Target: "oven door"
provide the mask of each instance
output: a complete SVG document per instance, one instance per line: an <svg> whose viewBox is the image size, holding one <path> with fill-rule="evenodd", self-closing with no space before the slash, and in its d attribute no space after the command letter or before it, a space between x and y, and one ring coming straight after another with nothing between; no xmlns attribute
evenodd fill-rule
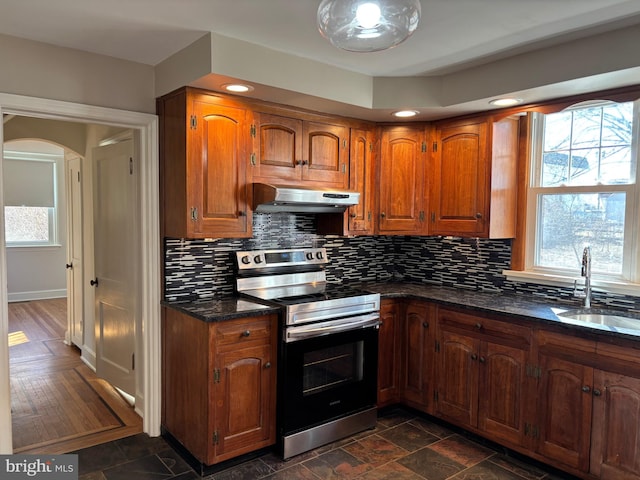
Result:
<svg viewBox="0 0 640 480"><path fill-rule="evenodd" d="M320 335L299 337L295 341L283 342L281 366L279 379L280 393L280 431L284 435L300 431L375 405L377 396L378 321L376 315L376 321L370 322L368 327L343 330L336 333L327 333L322 324L316 324L315 329L322 329Z"/></svg>

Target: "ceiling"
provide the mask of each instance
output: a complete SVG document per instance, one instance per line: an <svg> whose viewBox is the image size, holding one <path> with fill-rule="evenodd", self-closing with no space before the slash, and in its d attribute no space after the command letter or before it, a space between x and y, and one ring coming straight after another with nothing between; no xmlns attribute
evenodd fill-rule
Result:
<svg viewBox="0 0 640 480"><path fill-rule="evenodd" d="M317 31L315 17L319 0L82 0L1 0L0 33L155 66L210 32L273 50L370 77L394 77L404 79L418 77L442 77L507 58L631 26L640 27L640 0L422 0L422 19L416 33L404 43L388 51L362 54L340 51L329 44ZM541 90L530 98L537 100L552 94ZM631 81L618 79L614 86Z"/></svg>

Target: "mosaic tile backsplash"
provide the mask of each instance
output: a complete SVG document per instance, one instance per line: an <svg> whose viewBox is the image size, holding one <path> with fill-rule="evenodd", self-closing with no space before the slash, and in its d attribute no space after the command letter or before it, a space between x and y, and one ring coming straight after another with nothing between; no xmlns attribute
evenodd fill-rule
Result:
<svg viewBox="0 0 640 480"><path fill-rule="evenodd" d="M385 236L344 237L316 235L315 215L278 214L253 214L253 237L249 239L215 239L206 241L173 239L165 239L165 298L169 301L191 300L221 295L231 295L234 291L235 251L275 248L325 247L330 261L326 271L328 280L332 282L367 281L408 281L489 292L504 292L528 295L561 302L577 304L570 289L507 281L501 272L510 268L511 241L449 237ZM603 305L640 311L640 298L594 292L593 306Z"/></svg>

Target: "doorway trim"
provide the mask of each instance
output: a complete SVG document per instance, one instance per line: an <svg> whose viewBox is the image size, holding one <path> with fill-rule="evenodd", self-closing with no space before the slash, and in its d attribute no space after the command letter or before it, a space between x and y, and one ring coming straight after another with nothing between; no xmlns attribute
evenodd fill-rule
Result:
<svg viewBox="0 0 640 480"><path fill-rule="evenodd" d="M0 116L5 113L32 117L110 125L137 130L140 134L141 177L140 182L140 209L141 235L140 242L142 290L141 294L142 340L142 383L140 387L143 397L143 431L151 436L160 436L161 394L160 290L159 178L158 145L158 119L156 115L54 100L0 93ZM6 251L4 228L4 207L2 187L2 157L0 154L0 266L0 356L0 454L12 454L12 440L8 332L8 313ZM3 126L0 122L0 145L4 145Z"/></svg>

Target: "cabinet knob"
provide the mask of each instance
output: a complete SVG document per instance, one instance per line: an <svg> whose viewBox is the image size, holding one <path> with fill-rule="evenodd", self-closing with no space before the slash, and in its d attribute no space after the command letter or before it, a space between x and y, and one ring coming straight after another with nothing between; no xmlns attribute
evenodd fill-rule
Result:
<svg viewBox="0 0 640 480"><path fill-rule="evenodd" d="M271 362L266 362L264 366L265 369L270 369L271 367Z"/></svg>
<svg viewBox="0 0 640 480"><path fill-rule="evenodd" d="M585 385L585 386L582 387L582 391L586 393L588 393L592 390L591 389L590 387Z"/></svg>
<svg viewBox="0 0 640 480"><path fill-rule="evenodd" d="M602 394L601 390L597 389L594 388L593 391L593 395L596 396L601 396Z"/></svg>
<svg viewBox="0 0 640 480"><path fill-rule="evenodd" d="M429 323L426 321L422 323L423 328L429 328Z"/></svg>
<svg viewBox="0 0 640 480"><path fill-rule="evenodd" d="M356 218L357 216L357 214L355 213L351 213L350 216L352 218Z"/></svg>
<svg viewBox="0 0 640 480"><path fill-rule="evenodd" d="M475 324L475 328L478 330L481 330L483 326L482 325L482 324L478 322L478 323Z"/></svg>
<svg viewBox="0 0 640 480"><path fill-rule="evenodd" d="M381 212L380 214L381 218L385 218L386 216L385 212Z"/></svg>
<svg viewBox="0 0 640 480"><path fill-rule="evenodd" d="M475 361L475 359L476 361L478 357L477 354L472 354L470 358Z"/></svg>
<svg viewBox="0 0 640 480"><path fill-rule="evenodd" d="M239 211L238 213L238 217L243 217L247 214L243 211Z"/></svg>
<svg viewBox="0 0 640 480"><path fill-rule="evenodd" d="M243 336L241 337L249 337L251 333L250 330L247 330L243 331L241 335Z"/></svg>
<svg viewBox="0 0 640 480"><path fill-rule="evenodd" d="M479 359L480 363L484 363L486 362L486 358L484 356L480 356Z"/></svg>
<svg viewBox="0 0 640 480"><path fill-rule="evenodd" d="M483 214L479 212L478 213L477 212L475 216L477 219L481 219L483 215L481 215Z"/></svg>

